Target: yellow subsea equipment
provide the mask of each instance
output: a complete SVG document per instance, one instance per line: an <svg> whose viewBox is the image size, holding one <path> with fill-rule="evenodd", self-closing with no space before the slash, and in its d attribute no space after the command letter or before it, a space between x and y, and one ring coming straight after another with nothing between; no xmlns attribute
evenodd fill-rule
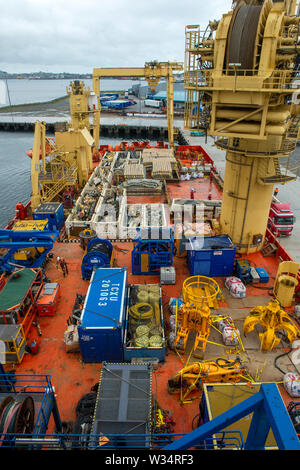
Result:
<svg viewBox="0 0 300 470"><path fill-rule="evenodd" d="M216 147L226 151L226 162L222 206L220 221L222 232L228 234L240 253L258 252L263 246L274 185L284 184L297 178L297 170L288 157L295 150L299 134L299 81L296 81L300 48L298 42L300 17L295 15L296 1L254 0L241 0L234 2L233 10L223 15L219 22L211 22L204 33L198 26L186 26L185 78L185 128L193 130L206 128L208 134L214 137ZM285 158L284 169L280 161Z"/></svg>
<svg viewBox="0 0 300 470"><path fill-rule="evenodd" d="M188 338L191 331L196 331L196 338L193 346L193 350L196 351L198 347L204 354L210 331L210 310L208 306L204 305L201 307L197 307L192 304L187 303L182 306L179 311L177 320L180 325L179 329L178 329L175 341L175 348L185 350L186 348Z"/></svg>
<svg viewBox="0 0 300 470"><path fill-rule="evenodd" d="M299 264L292 261L282 261L279 265L274 285L273 291L276 298L279 302L282 307L289 307L292 305L296 286L297 286L298 282L297 276L299 268Z"/></svg>
<svg viewBox="0 0 300 470"><path fill-rule="evenodd" d="M185 303L190 303L197 307L207 306L210 308L218 308L219 304L219 299L221 295L220 287L216 281L212 278L200 275L196 275L188 278L184 281L182 289L182 296Z"/></svg>
<svg viewBox="0 0 300 470"><path fill-rule="evenodd" d="M257 306L251 310L249 316L247 316L244 322L244 333L245 335L254 330L256 325L260 325L265 330L263 333L259 333L259 337L262 350L271 350L277 346L281 339L276 335L280 331L284 331L286 334L289 342L292 343L297 337L297 328L292 323L287 313L283 310L282 310L278 301L274 299L264 306Z"/></svg>
<svg viewBox="0 0 300 470"><path fill-rule="evenodd" d="M168 390L171 395L182 391L182 401L193 391L200 388L203 383L221 383L225 382L235 383L241 381L245 372L245 368L239 358L233 360L229 360L222 358L218 358L218 359L206 362L195 362L184 367L168 380Z"/></svg>

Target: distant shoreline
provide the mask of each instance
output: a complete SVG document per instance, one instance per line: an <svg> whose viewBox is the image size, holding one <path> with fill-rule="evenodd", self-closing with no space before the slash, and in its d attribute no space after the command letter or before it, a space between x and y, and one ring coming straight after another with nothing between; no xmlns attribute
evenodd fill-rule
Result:
<svg viewBox="0 0 300 470"><path fill-rule="evenodd" d="M0 80L39 80L37 81L44 80L92 80L93 78L92 76L76 77L72 76L68 77L37 77L30 77L32 76L24 77L9 77L1 76ZM101 77L101 81L104 80L120 80L124 79L121 77L111 76L113 77L104 76L106 77ZM125 80L134 81L140 80L138 78L134 77L124 77Z"/></svg>
<svg viewBox="0 0 300 470"><path fill-rule="evenodd" d="M65 101L68 101L68 95L64 95L62 96L48 101L42 102L37 102L20 104L2 107L0 109L0 113L4 113L20 111L28 112L36 110L37 110L38 107L40 111L41 110L47 107L52 104L64 104Z"/></svg>

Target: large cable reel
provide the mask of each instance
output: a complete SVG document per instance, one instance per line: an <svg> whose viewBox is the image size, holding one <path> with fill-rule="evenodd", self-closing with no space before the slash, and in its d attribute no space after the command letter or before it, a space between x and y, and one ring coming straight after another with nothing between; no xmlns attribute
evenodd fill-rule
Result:
<svg viewBox="0 0 300 470"><path fill-rule="evenodd" d="M228 71L232 65L243 71L247 70L257 72L260 66L263 69L269 65L272 68L277 68L280 62L293 61L293 53L296 54L291 49L292 43L296 47L297 40L293 41L289 30L292 23L296 25L294 16L291 24L290 20L287 21L283 11L278 13L273 7L277 4L276 0L267 0L255 3L239 0L237 3L233 12L227 34L226 50L224 60L224 68ZM264 55L262 64L260 62L264 39L268 41L274 41L265 46L269 56L272 57L270 64L267 63L269 58ZM265 30L268 30L265 37Z"/></svg>
<svg viewBox="0 0 300 470"><path fill-rule="evenodd" d="M15 399L11 396L7 396L0 402L0 446L8 444L8 440L4 438L6 434L31 434L34 429L34 424L35 410L33 398L30 396L20 396Z"/></svg>
<svg viewBox="0 0 300 470"><path fill-rule="evenodd" d="M110 267L113 249L112 243L108 239L93 238L88 244L83 258L81 267L83 279L90 279L91 276L94 269L106 267Z"/></svg>
<svg viewBox="0 0 300 470"><path fill-rule="evenodd" d="M259 5L247 4L244 0L240 0L237 4L233 12L228 32L227 43L225 57L225 68L228 69L231 63L238 65L241 70L248 70L257 69L259 64L259 59L262 43L264 30L268 13L272 6L272 2L268 0Z"/></svg>

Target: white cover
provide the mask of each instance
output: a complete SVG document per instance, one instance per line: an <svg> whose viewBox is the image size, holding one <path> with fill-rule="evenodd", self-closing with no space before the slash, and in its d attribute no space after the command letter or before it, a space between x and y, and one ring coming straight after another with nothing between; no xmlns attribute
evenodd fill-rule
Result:
<svg viewBox="0 0 300 470"><path fill-rule="evenodd" d="M291 397L300 397L300 377L298 374L292 373L286 373L283 378L284 386L284 387L288 393Z"/></svg>
<svg viewBox="0 0 300 470"><path fill-rule="evenodd" d="M228 289L232 296L236 298L244 298L246 295L246 288L245 286L239 278L232 276L227 278L226 277L225 285Z"/></svg>

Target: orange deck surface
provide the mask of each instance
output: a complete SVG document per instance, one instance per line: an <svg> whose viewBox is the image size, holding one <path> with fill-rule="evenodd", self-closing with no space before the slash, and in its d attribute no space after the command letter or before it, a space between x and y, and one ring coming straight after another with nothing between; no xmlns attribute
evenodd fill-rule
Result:
<svg viewBox="0 0 300 470"><path fill-rule="evenodd" d="M93 385L99 382L101 364L83 364L80 353L66 353L64 341L64 333L67 327L67 319L71 315L77 293L86 294L90 281L83 281L81 277L81 263L83 252L79 243L60 243L56 242L53 249L54 259L58 256L62 256L67 262L69 273L65 278L53 261L48 262L46 272L51 282L59 282L61 287L61 294L56 313L54 317L39 317L42 334L40 337L34 326L31 331L31 339L37 339L40 348L36 355L26 354L21 364L15 367L16 373L27 374L49 374L56 393L59 412L62 420L74 421L76 405L81 397L88 392ZM187 358L181 359L175 352L170 351L166 357L166 361L158 366L154 373L153 382L153 392L157 399L160 407L170 411L176 423L175 432L188 432L192 430L192 420L199 411L199 400L195 399L190 403L180 405L178 395L169 395L167 389L168 379L176 372L182 368ZM206 198L208 193L212 191L212 199L221 199L221 191L207 179L203 179L176 183L167 185L170 198L189 197L190 186L196 189L195 199ZM128 266L128 283L137 284L159 283L159 276L150 275L144 276L132 276L131 271L131 251L134 243L115 243L115 265L121 267ZM169 315L168 302L170 297L179 297L183 281L190 275L185 258L174 257L174 263L176 270L176 285L162 285L164 313L167 319ZM272 286L277 270L278 265L276 259L271 257L264 258L258 253L247 256L255 266L264 267L271 277L268 286ZM128 198L128 202L142 203L149 202L164 202L162 197L147 198L140 196ZM260 296L268 295L268 291L249 286L247 295ZM289 400L282 387L283 397L285 401ZM53 433L53 419L48 431ZM218 279L219 285L223 287L223 279Z"/></svg>

